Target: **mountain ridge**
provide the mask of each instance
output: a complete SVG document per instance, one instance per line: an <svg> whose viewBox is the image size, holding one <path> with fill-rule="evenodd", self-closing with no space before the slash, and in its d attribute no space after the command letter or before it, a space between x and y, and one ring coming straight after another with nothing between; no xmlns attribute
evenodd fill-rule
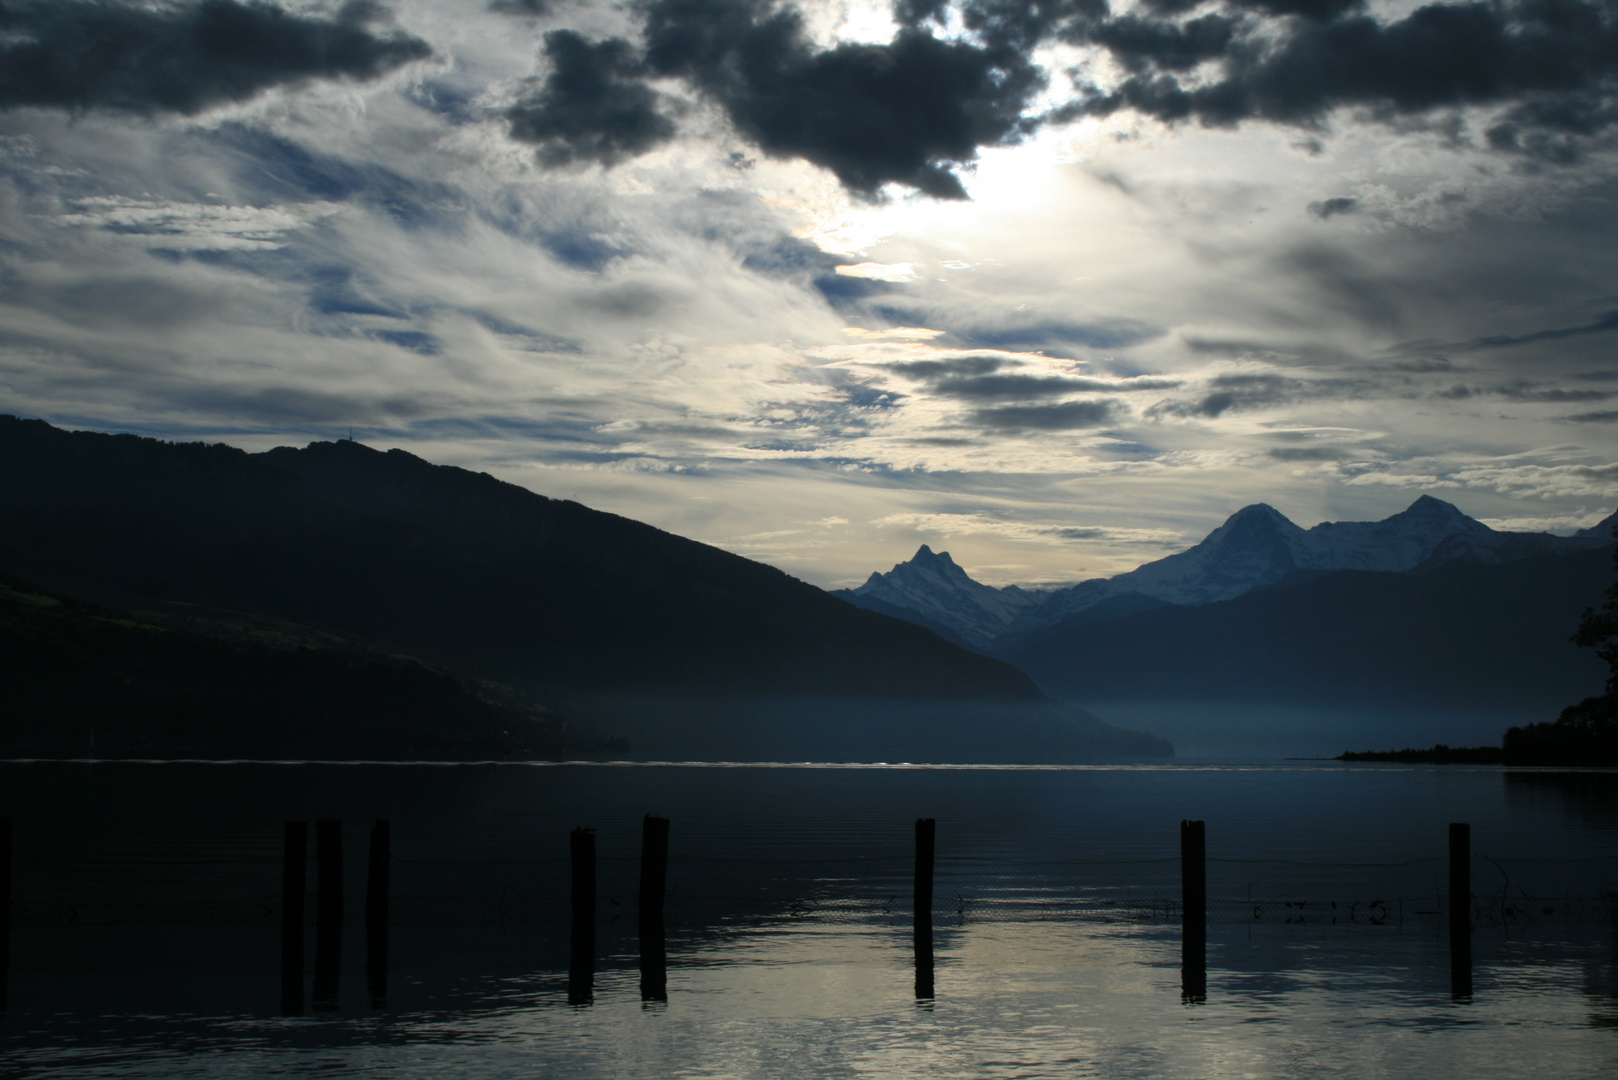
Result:
<svg viewBox="0 0 1618 1080"><path fill-rule="evenodd" d="M234 447L60 430L42 421L0 416L0 556L5 569L64 592L141 613L223 610L367 643L382 652L420 658L475 682L491 681L570 707L609 697L623 701L840 702L839 711L883 714L883 702L971 707L978 727L960 726L953 741L930 738L922 708L890 730L882 749L905 760L971 760L998 740L1044 749L1056 761L1173 753L1162 740L1112 727L1073 707L1049 701L1026 675L1001 661L959 647L912 623L856 608L772 567L624 518L395 450L383 452L347 440L250 454ZM728 729L736 738L784 755L829 742L787 729L782 710L763 704L735 710ZM697 744L681 732L628 713L605 729L616 735L635 727L674 752Z"/></svg>
<svg viewBox="0 0 1618 1080"><path fill-rule="evenodd" d="M1405 510L1377 522L1324 522L1305 530L1263 502L1240 508L1195 546L1112 577L1091 579L1069 586L1035 590L1012 586L1000 589L977 583L945 556L934 556L925 544L913 559L884 574L874 574L858 588L833 593L857 605L873 599L916 612L953 630L974 647L997 656L1019 639L1044 631L1111 598L1133 594L1166 604L1196 606L1228 600L1302 572L1349 570L1426 573L1453 561L1496 565L1536 555L1583 550L1609 542L1594 534L1610 530L1614 518L1572 537L1495 531L1452 505L1424 493ZM918 573L914 564L943 559L956 573L946 576Z"/></svg>

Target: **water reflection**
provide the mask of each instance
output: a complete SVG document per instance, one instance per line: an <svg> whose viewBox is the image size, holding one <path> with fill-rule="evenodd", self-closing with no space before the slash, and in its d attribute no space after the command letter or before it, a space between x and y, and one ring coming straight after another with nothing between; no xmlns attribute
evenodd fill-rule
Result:
<svg viewBox="0 0 1618 1080"><path fill-rule="evenodd" d="M178 1069L171 1047L188 1046L183 1069L205 1077L336 1068L355 1075L641 1077L699 1074L857 1076L1000 1075L1170 1077L1323 1075L1605 1075L1618 1048L1618 932L1611 906L1536 903L1530 919L1500 914L1537 888L1504 848L1499 778L1454 775L1449 793L1398 837L1430 859L1368 883L1364 866L1254 862L1257 827L1209 815L1202 949L1187 949L1185 895L1173 821L1133 822L1176 790L1152 778L1106 822L1116 833L1065 846L1088 776L1030 780L1050 801L1051 824L968 776L894 794L862 777L819 777L817 827L792 836L782 823L801 801L761 825L736 810L761 804L714 796L712 779L591 788L554 770L525 788L467 770L434 801L420 795L421 778L355 800L284 773L273 793L246 804L177 770L164 778L190 804L221 808L207 820L101 805L93 830L35 813L25 831L58 830L19 862L12 1002L0 1049L21 1068L115 1078ZM290 1024L275 1015L277 953L304 924L275 901L309 859L281 812L318 821L315 964L333 967L322 1010ZM1501 858L1473 865L1480 908L1469 942L1472 1002L1458 1006L1444 919L1444 822L1472 816L1471 846ZM1312 778L1282 783L1244 787L1272 815L1327 819ZM1516 810L1545 847L1608 853L1554 806ZM366 935L341 938L343 868L366 877ZM366 821L385 809L364 846L342 853L339 814ZM319 958L328 882L338 893L335 956ZM925 858L913 806L951 808L935 821L936 849ZM1331 906L1338 895L1384 898L1386 917ZM1108 883L1128 874L1144 893L1134 905ZM1362 842L1356 817L1321 842ZM1454 788L1491 791L1495 804L1457 799ZM1111 863L1074 857L1110 843ZM41 806L56 796L43 784L28 793ZM668 818L645 816L646 805L669 806ZM366 980L338 977L363 961Z"/></svg>
<svg viewBox="0 0 1618 1080"><path fill-rule="evenodd" d="M315 962L310 1004L317 1010L329 1010L338 1008L342 953L344 916L342 822L325 818L316 822L316 858L317 880Z"/></svg>

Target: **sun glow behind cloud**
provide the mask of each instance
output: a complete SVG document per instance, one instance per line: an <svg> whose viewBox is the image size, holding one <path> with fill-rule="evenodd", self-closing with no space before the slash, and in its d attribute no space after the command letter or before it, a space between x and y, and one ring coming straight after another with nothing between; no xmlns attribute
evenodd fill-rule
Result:
<svg viewBox="0 0 1618 1080"><path fill-rule="evenodd" d="M555 63L545 34L568 28L590 46L642 32L632 10L583 4L528 18L412 0L371 31L429 41L434 53L366 79L305 79L196 116L65 115L34 107L0 111L0 390L7 410L68 423L266 446L344 432L477 468L759 556L825 584L850 584L930 541L995 580L1050 581L1126 569L1212 527L1243 503L1268 500L1299 522L1385 516L1428 489L1489 520L1578 524L1618 497L1618 383L1611 359L1612 149L1598 138L1554 169L1488 143L1479 106L1466 131L1336 112L1323 127L1167 125L1129 110L1052 124L951 167L971 200L929 197L895 180L861 193L800 153L762 149L736 122L735 101L671 74L637 97L635 61L593 52L630 104L652 100L678 133L636 155L552 163L510 133L513 107L540 108ZM861 4L812 8L805 33L818 46L892 41L890 9ZM1069 91L1055 67L1032 107L1046 110ZM1068 64L1067 48L1040 44L1035 56ZM1083 52L1110 79L1121 71L1089 46Z"/></svg>

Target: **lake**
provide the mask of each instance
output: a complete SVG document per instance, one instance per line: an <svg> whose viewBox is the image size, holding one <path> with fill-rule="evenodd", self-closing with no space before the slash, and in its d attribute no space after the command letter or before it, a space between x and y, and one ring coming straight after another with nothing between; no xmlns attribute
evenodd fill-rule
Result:
<svg viewBox="0 0 1618 1080"><path fill-rule="evenodd" d="M15 849L7 1008L0 1034L8 1075L81 1077L339 1075L495 1077L1080 1077L1504 1076L1612 1077L1618 1064L1618 775L1598 772L1288 764L1019 767L581 764L18 763L0 763L0 814L12 817ZM345 891L339 977L320 1003L300 981L301 1015L283 1015L280 963L284 822L310 822L306 962L316 951L314 822L342 820ZM636 896L643 815L669 818L666 1000L643 1000ZM1205 996L1182 994L1179 843L1183 818L1206 822L1209 898ZM1448 823L1471 824L1473 993L1453 997L1445 904ZM585 997L570 974L570 831L594 828L598 873L594 967ZM375 818L391 822L390 909L385 985L371 986L364 913L369 831ZM937 820L932 993L918 996L911 893L916 818Z"/></svg>

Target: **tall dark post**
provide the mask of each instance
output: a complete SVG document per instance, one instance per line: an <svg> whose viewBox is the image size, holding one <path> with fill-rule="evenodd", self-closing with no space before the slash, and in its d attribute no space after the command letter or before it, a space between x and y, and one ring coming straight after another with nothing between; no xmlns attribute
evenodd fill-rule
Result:
<svg viewBox="0 0 1618 1080"><path fill-rule="evenodd" d="M373 824L370 841L365 912L367 951L366 967L368 988L373 1007L382 1007L386 1005L388 972L389 902L391 859L391 828L388 819L378 819Z"/></svg>
<svg viewBox="0 0 1618 1080"><path fill-rule="evenodd" d="M1181 820L1182 921L1182 997L1185 1002L1201 1002L1206 1000L1206 858L1204 821L1199 820Z"/></svg>
<svg viewBox="0 0 1618 1080"><path fill-rule="evenodd" d="M667 1001L665 923L664 915L668 851L669 819L648 815L644 817L638 904L640 947L641 996L643 1001Z"/></svg>
<svg viewBox="0 0 1618 1080"><path fill-rule="evenodd" d="M1457 1000L1470 1000L1472 993L1471 923L1471 889L1470 828L1468 823L1449 823L1449 918L1452 997Z"/></svg>
<svg viewBox="0 0 1618 1080"><path fill-rule="evenodd" d="M12 818L0 818L0 1014L6 1013L8 1002L10 923L12 896Z"/></svg>
<svg viewBox="0 0 1618 1080"><path fill-rule="evenodd" d="M593 1001L593 979L595 955L596 906L596 857L594 829L579 827L573 830L570 839L572 886L571 952L569 974L569 1004L588 1005Z"/></svg>
<svg viewBox="0 0 1618 1080"><path fill-rule="evenodd" d="M321 820L316 822L317 897L315 967L311 998L312 1005L317 1009L333 1009L337 1008L341 961L344 908L343 881L342 821Z"/></svg>
<svg viewBox="0 0 1618 1080"><path fill-rule="evenodd" d="M915 996L920 1000L932 999L934 995L933 916L933 888L935 853L935 818L916 819L915 828L915 866L913 886L913 942L915 961Z"/></svg>
<svg viewBox="0 0 1618 1080"><path fill-rule="evenodd" d="M307 823L299 821L287 821L284 827L281 953L281 984L282 1014L299 1016L303 1011L304 946L307 839Z"/></svg>

